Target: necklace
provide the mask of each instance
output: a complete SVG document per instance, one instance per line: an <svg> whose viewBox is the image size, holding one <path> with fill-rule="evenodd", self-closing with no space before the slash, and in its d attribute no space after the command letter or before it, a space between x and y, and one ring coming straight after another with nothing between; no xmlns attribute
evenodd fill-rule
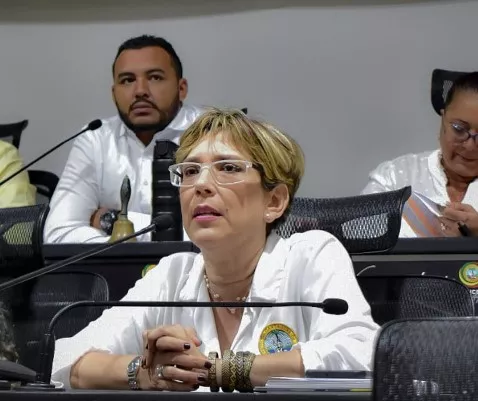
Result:
<svg viewBox="0 0 478 401"><path fill-rule="evenodd" d="M220 295L214 292L211 288L209 280L206 274L207 273L204 273L204 277L206 285L207 288L214 301L221 301L221 299ZM236 297L236 301L241 302L239 301L245 302L247 298L247 296L242 296L244 297ZM237 308L232 308L226 307L226 308L231 314L235 314Z"/></svg>

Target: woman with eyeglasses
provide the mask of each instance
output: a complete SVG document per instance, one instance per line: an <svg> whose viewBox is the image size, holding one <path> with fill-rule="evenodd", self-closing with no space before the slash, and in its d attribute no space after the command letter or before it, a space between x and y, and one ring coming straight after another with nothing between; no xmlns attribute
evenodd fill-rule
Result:
<svg viewBox="0 0 478 401"><path fill-rule="evenodd" d="M72 338L57 340L52 379L68 387L79 388L141 389L179 391L201 390L206 391L252 391L255 386L263 386L271 376L303 377L307 369L340 370L370 370L374 338L378 328L371 318L370 309L359 288L349 256L338 240L326 232L310 231L282 239L273 230L285 216L304 172L304 155L298 144L273 126L250 119L240 111L211 110L200 117L183 135L176 154L177 164L170 167L171 183L179 188L183 223L188 236L200 249L201 253L179 253L164 258L129 291L124 300L232 302L284 302L289 301L320 302L327 298L340 298L348 302L348 311L341 315L326 314L320 308L302 307L255 308L251 307L210 308L190 307L166 308L113 308Z"/></svg>
<svg viewBox="0 0 478 401"><path fill-rule="evenodd" d="M455 82L448 93L445 103L445 107L441 112L442 117L439 138L439 150L417 154L409 154L381 164L370 174L369 182L362 193L371 193L389 191L411 185L414 192L422 194L438 204L444 206L441 219L441 230L444 236L478 235L478 167L478 72L472 72L459 77ZM414 237L415 235L407 224L402 224L401 237Z"/></svg>

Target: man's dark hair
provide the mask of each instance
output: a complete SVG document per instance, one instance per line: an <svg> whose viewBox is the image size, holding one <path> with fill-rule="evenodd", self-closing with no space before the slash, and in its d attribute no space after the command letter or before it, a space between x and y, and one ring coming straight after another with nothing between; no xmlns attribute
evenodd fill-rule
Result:
<svg viewBox="0 0 478 401"><path fill-rule="evenodd" d="M150 35L141 35L143 36L134 37L127 40L123 43L119 47L113 63L112 70L114 76L114 71L116 62L121 53L126 50L137 50L142 49L148 47L159 47L166 51L170 55L172 62L172 64L178 78L180 80L183 76L183 69L182 64L176 52L173 47L168 41L163 38Z"/></svg>
<svg viewBox="0 0 478 401"><path fill-rule="evenodd" d="M474 71L476 72L467 73L458 77L454 82L452 86L447 95L445 103L445 109L452 103L453 99L457 92L474 92L478 94L478 71Z"/></svg>

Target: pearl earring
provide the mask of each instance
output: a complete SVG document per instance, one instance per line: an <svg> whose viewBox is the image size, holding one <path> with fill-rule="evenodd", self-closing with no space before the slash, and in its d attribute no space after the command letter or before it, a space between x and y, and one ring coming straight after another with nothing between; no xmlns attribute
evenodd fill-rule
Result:
<svg viewBox="0 0 478 401"><path fill-rule="evenodd" d="M271 221L270 220L270 213L266 213L265 216L266 223L267 222Z"/></svg>

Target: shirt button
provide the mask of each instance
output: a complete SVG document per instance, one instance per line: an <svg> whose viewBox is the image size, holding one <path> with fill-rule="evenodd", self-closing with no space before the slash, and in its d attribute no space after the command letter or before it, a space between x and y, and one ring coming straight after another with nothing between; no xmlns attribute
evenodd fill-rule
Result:
<svg viewBox="0 0 478 401"><path fill-rule="evenodd" d="M143 185L146 186L148 185L148 182L147 181L143 181Z"/></svg>

